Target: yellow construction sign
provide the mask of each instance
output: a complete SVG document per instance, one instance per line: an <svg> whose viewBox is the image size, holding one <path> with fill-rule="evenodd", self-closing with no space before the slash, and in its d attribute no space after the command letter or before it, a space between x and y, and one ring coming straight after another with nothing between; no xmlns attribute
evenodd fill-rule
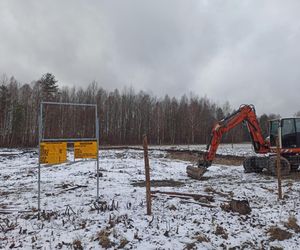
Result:
<svg viewBox="0 0 300 250"><path fill-rule="evenodd" d="M57 164L62 163L67 161L67 143L65 142L43 142L41 143L40 144L40 163L43 164Z"/></svg>
<svg viewBox="0 0 300 250"><path fill-rule="evenodd" d="M88 158L97 159L97 142L95 141L86 141L84 142L75 142L74 145L74 152L75 158Z"/></svg>

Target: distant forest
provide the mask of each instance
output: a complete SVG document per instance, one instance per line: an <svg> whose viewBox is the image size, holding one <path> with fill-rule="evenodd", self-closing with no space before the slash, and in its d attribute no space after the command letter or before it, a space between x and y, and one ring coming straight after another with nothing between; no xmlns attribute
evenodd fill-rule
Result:
<svg viewBox="0 0 300 250"><path fill-rule="evenodd" d="M196 95L184 96L178 98L166 96L159 98L142 91L137 93L133 88L125 88L121 90L108 91L100 87L95 81L84 88L59 87L53 74L47 73L38 80L23 84L19 82L13 77L8 78L5 74L0 79L0 147L29 147L38 145L38 123L39 105L41 101L49 101L97 104L100 127L100 143L107 145L126 145L141 144L143 134L147 134L151 144L201 144L208 143L212 126L216 122L233 111L228 102L221 106L217 105L214 101L205 96L200 97ZM90 130L95 128L91 118L91 124L81 124L79 132L72 124L72 119L76 117L76 123L85 121L83 112L72 113L67 109L62 109L59 114L48 112L49 116L47 121L53 125L48 132L48 136L61 136L76 137L87 134L84 130ZM240 125L223 137L223 142L228 143L250 141L249 135L244 125ZM268 119L274 118L278 116L273 114L268 115L264 114L259 119L264 135L268 135ZM62 124L62 119L67 120L70 128Z"/></svg>

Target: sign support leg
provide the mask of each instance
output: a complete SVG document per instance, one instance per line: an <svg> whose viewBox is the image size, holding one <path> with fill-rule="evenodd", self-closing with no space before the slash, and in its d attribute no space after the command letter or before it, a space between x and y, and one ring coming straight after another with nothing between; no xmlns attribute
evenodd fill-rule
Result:
<svg viewBox="0 0 300 250"><path fill-rule="evenodd" d="M96 129L97 145L97 195L96 197L98 201L99 199L99 123L97 115L97 106L96 108Z"/></svg>
<svg viewBox="0 0 300 250"><path fill-rule="evenodd" d="M98 201L99 197L99 155L97 155L97 197L96 197Z"/></svg>
<svg viewBox="0 0 300 250"><path fill-rule="evenodd" d="M40 220L40 210L41 212L40 207L40 162L38 165L38 220Z"/></svg>
<svg viewBox="0 0 300 250"><path fill-rule="evenodd" d="M40 109L39 126L39 134L38 157L38 220L40 220L41 204L40 205L41 193L40 187L41 177L41 168L40 164L41 160L41 146L42 130L42 122L43 106L42 102L40 105Z"/></svg>

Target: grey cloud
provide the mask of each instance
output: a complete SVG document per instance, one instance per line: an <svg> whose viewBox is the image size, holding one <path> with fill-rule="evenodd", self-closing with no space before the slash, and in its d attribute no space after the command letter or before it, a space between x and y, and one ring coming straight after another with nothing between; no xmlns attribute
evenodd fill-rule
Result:
<svg viewBox="0 0 300 250"><path fill-rule="evenodd" d="M290 115L299 110L298 94L300 90L298 66L300 62L300 51L298 47L300 39L299 1L189 1L142 1L138 0L110 1L27 1L5 0L0 2L0 72L15 76L20 82L27 82L39 78L44 72L53 72L62 85L84 86L95 80L103 87L108 89L119 88L130 85L139 90L146 90L160 96L167 94L178 97L191 92L202 96L206 95L219 103L230 102L233 108L242 103L254 103L259 113L270 112Z"/></svg>

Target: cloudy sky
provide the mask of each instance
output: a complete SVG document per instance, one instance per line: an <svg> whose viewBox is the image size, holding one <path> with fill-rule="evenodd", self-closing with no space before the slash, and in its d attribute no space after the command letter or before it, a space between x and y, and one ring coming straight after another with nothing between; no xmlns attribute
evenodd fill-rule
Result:
<svg viewBox="0 0 300 250"><path fill-rule="evenodd" d="M221 104L228 100L234 109L243 103L254 103L259 113L280 113L285 116L291 115L300 109L300 1L254 0L191 0L187 1L181 0L118 0L97 1L55 0L42 1L32 0L0 0L0 74L14 75L22 84L37 79L47 72L54 73L60 85L77 86L85 86L95 80L104 88L110 90L117 88L122 89L126 86L132 86L137 90L144 90L159 96L169 95L178 97L184 94L204 95Z"/></svg>

